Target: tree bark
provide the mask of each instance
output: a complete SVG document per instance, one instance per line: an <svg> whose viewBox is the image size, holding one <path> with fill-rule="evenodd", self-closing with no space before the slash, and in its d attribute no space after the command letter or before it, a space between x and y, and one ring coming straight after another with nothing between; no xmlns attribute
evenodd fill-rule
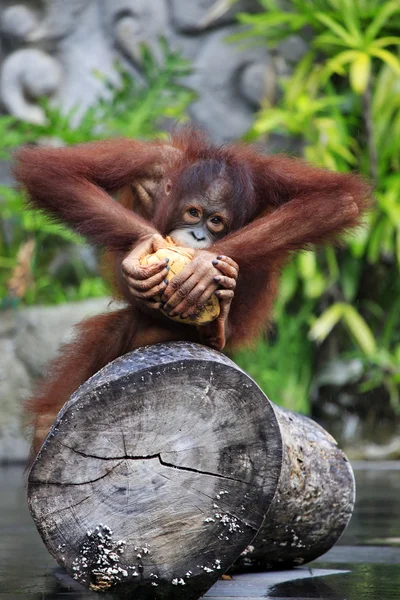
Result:
<svg viewBox="0 0 400 600"><path fill-rule="evenodd" d="M236 566L288 566L308 561L332 547L349 520L354 502L354 482L349 464L331 437L312 421L273 406L252 379L224 355L199 345L179 342L142 348L115 360L81 386L64 406L32 466L28 482L28 499L31 512L45 545L62 567L77 581L95 591L109 591L117 597L198 599L237 558Z"/></svg>
<svg viewBox="0 0 400 600"><path fill-rule="evenodd" d="M309 418L273 405L282 436L283 458L281 472L277 490L264 522L252 543L239 558L234 566L234 570L242 570L247 567L262 569L278 569L294 567L312 561L326 552L337 542L350 520L353 511L355 499L355 483L352 469L346 455L339 449L335 440L321 427Z"/></svg>

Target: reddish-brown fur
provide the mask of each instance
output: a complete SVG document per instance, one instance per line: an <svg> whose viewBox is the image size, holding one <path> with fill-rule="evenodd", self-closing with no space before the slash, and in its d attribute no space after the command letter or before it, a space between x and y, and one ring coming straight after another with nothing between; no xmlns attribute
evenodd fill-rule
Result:
<svg viewBox="0 0 400 600"><path fill-rule="evenodd" d="M231 212L234 218L234 231L207 250L231 257L241 267L229 316L229 349L244 345L254 340L267 325L276 291L279 271L291 252L336 239L338 235L358 225L370 197L370 188L359 176L329 172L285 156L262 156L246 145L216 147L200 134L191 129L172 137L172 142L139 142L126 139L92 143L63 149L41 148L24 148L17 153L16 177L27 189L30 205L43 210L50 216L68 224L95 244L109 250L119 291L128 303L126 308L87 320L77 326L77 339L63 349L53 365L51 376L26 407L35 420L34 452L38 450L59 409L78 386L113 359L142 345L175 340L202 341L197 329L143 312L121 282L120 265L123 258L142 237L158 232L164 235L169 232L177 204L172 193L167 197L162 191L162 182L169 178L174 189L188 166L207 159L220 160L234 176ZM154 194L145 200L135 188L136 182L146 179L154 184ZM120 202L114 201L109 194L120 192Z"/></svg>

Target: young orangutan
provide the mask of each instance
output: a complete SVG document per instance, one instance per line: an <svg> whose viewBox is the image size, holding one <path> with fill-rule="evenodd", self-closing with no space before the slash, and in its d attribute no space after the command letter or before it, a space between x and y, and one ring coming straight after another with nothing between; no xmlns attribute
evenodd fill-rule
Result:
<svg viewBox="0 0 400 600"><path fill-rule="evenodd" d="M370 187L356 175L334 173L311 166L300 160L280 155L262 156L246 145L215 146L200 133L190 129L173 136L171 141L142 142L125 139L96 142L68 148L24 148L16 154L16 177L26 189L30 205L73 228L94 244L107 250L114 266L114 282L126 305L123 309L86 320L77 326L75 340L64 347L52 367L50 376L27 405L35 424L34 449L36 453L63 403L84 381L113 359L142 345L177 340L198 341L220 350L249 344L266 328L276 292L279 271L292 251L335 240L337 236L359 224L370 197ZM193 260L168 285L168 263L164 260L150 266L140 264L141 257L167 245L165 235L170 235L177 244L191 249ZM220 298L221 314L214 322L201 326L177 323L164 314L194 318L214 293Z"/></svg>

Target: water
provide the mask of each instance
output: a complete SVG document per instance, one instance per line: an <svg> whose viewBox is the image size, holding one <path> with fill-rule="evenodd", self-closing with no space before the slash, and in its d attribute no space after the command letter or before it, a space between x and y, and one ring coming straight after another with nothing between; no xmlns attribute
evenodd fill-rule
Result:
<svg viewBox="0 0 400 600"><path fill-rule="evenodd" d="M360 463L354 465L357 484L357 500L355 513L350 525L338 545L317 561L308 566L288 571L269 573L253 573L236 576L230 581L219 581L207 594L204 600L255 600L259 598L269 599L369 600L400 600L400 463L388 463ZM101 598L92 593L74 592L60 584L54 573L56 564L45 548L35 528L28 511L23 484L23 469L19 467L0 467L0 600L81 600Z"/></svg>

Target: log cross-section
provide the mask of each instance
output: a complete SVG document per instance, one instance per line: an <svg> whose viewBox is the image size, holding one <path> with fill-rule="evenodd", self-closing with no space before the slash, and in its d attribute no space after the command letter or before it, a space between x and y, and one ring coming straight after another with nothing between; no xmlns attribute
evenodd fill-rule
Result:
<svg viewBox="0 0 400 600"><path fill-rule="evenodd" d="M96 591L110 591L122 597L149 598L199 598L250 543L258 531L275 493L282 467L282 437L273 407L255 383L225 356L195 344L175 343L144 348L117 359L81 386L64 406L31 469L28 494L32 515L49 551L75 580Z"/></svg>

